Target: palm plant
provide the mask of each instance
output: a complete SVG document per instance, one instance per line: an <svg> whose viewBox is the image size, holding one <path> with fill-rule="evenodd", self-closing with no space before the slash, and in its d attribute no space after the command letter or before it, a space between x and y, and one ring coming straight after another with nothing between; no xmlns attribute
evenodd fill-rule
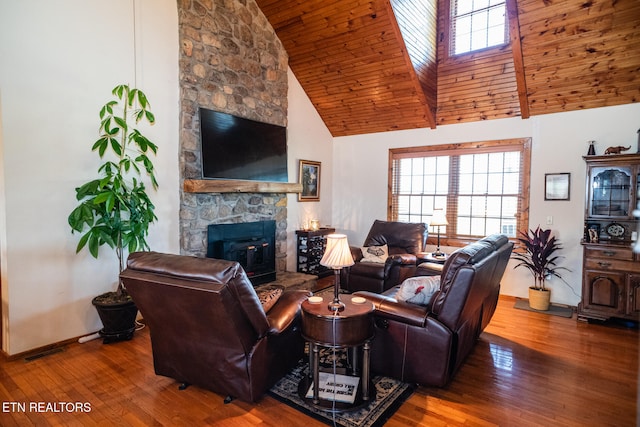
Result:
<svg viewBox="0 0 640 427"><path fill-rule="evenodd" d="M556 237L551 235L551 229L541 229L539 225L535 230L530 230L526 233L520 231L520 236L516 239L520 244L516 247L522 251L515 251L511 257L520 262L513 268L524 267L531 272L534 277L534 284L533 288L539 290L546 290L545 285L546 279L552 275L561 279L560 270L569 270L565 268L557 266L557 262L561 257L555 253L562 248Z"/></svg>
<svg viewBox="0 0 640 427"><path fill-rule="evenodd" d="M146 240L150 223L157 219L154 211L155 207L148 196L145 186L141 179L144 171L154 189L158 187L153 164L148 156L148 152L157 153L157 146L150 141L134 126L143 120L153 125L155 118L149 109L150 105L145 94L138 89L131 88L127 85L117 85L112 92L115 98L104 105L100 111L99 139L92 145L92 151L97 151L102 160L108 151L111 156L98 169L99 177L91 180L76 189L76 199L80 202L67 218L73 232L83 233L77 245L76 252L80 252L86 246L93 257L98 258L98 248L105 244L115 250L118 260L120 273L124 269L125 251L149 250ZM116 292L117 297L127 296L122 284L119 280Z"/></svg>

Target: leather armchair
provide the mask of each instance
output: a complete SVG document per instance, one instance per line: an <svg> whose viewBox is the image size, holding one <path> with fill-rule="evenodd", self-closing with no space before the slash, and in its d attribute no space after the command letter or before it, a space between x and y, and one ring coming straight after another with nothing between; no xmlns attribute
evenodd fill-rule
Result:
<svg viewBox="0 0 640 427"><path fill-rule="evenodd" d="M422 223L409 223L375 220L364 242L363 247L387 245L389 255L384 263L364 262L361 248L352 246L351 251L355 262L353 266L341 270L341 288L352 292L362 290L379 293L391 288L400 283L406 278L415 275L417 258L415 254L422 251L426 243L427 235L426 225Z"/></svg>
<svg viewBox="0 0 640 427"><path fill-rule="evenodd" d="M371 368L373 372L393 377L402 381L440 387L444 386L451 380L475 345L481 333L489 323L496 309L501 281L514 245L503 235L493 235L453 252L445 263L440 280L440 290L435 293L427 307L395 299L400 286L396 286L383 294L376 294L369 292L357 292L356 295L364 297L373 303L376 329L375 336L371 344Z"/></svg>
<svg viewBox="0 0 640 427"><path fill-rule="evenodd" d="M239 263L223 260L147 252L136 252L129 256L126 269L121 274L124 285L138 307L150 331L155 373L172 378L185 385L193 384L227 396L227 400L236 397L249 402L256 402L279 379L297 364L303 355L304 343L300 333L300 303L311 294L305 290L285 291L269 311L265 312L252 285Z"/></svg>

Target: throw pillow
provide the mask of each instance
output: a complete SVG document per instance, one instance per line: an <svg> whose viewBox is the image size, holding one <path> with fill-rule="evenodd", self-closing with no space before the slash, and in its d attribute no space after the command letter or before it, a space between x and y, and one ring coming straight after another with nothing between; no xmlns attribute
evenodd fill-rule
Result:
<svg viewBox="0 0 640 427"><path fill-rule="evenodd" d="M396 299L399 301L404 301L427 306L430 302L433 296L440 288L440 276L418 276L406 279L401 285L396 295Z"/></svg>
<svg viewBox="0 0 640 427"><path fill-rule="evenodd" d="M383 245L381 246L375 246L363 247L361 248L363 256L362 261L367 262L381 263L385 263L388 256L388 245Z"/></svg>
<svg viewBox="0 0 640 427"><path fill-rule="evenodd" d="M269 285L255 290L265 313L267 313L275 304L283 293L284 291L284 287L280 285Z"/></svg>

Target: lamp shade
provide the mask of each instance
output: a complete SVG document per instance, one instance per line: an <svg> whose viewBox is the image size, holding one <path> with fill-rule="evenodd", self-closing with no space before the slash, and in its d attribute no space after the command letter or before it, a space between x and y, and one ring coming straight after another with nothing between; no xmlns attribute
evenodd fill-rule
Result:
<svg viewBox="0 0 640 427"><path fill-rule="evenodd" d="M334 269L338 269L350 266L354 264L353 258L349 246L346 235L342 234L329 234L327 237L327 244L325 252L320 262L321 265Z"/></svg>
<svg viewBox="0 0 640 427"><path fill-rule="evenodd" d="M432 226L443 226L448 225L448 223L443 209L441 208L435 208L434 211L430 224Z"/></svg>

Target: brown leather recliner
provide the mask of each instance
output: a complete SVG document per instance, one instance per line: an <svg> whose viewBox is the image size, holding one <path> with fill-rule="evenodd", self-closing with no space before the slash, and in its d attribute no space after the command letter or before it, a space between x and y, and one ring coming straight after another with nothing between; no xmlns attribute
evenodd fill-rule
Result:
<svg viewBox="0 0 640 427"><path fill-rule="evenodd" d="M154 364L156 374L172 378L185 385L193 384L232 398L255 402L280 378L296 365L303 355L304 343L299 330L300 304L310 293L306 291L285 291L269 311L265 312L255 291L239 263L223 260L147 252L136 252L129 256L126 269L121 274L124 285L138 307L150 331Z"/></svg>
<svg viewBox="0 0 640 427"><path fill-rule="evenodd" d="M368 292L355 292L356 295L364 297L375 305L376 332L371 347L371 368L373 372L393 377L403 381L433 386L444 386L451 380L475 345L481 333L488 324L496 309L501 280L514 245L503 235L492 235L458 250L451 254L444 266L440 281L440 290L435 293L428 307L394 299L400 285L381 295Z"/></svg>
<svg viewBox="0 0 640 427"><path fill-rule="evenodd" d="M375 220L364 242L363 247L387 245L389 255L384 263L364 262L361 247L350 246L355 263L353 266L341 270L341 288L352 292L362 290L380 293L400 283L406 278L415 275L417 258L415 254L422 251L426 243L427 235L426 225L422 223L411 223Z"/></svg>

